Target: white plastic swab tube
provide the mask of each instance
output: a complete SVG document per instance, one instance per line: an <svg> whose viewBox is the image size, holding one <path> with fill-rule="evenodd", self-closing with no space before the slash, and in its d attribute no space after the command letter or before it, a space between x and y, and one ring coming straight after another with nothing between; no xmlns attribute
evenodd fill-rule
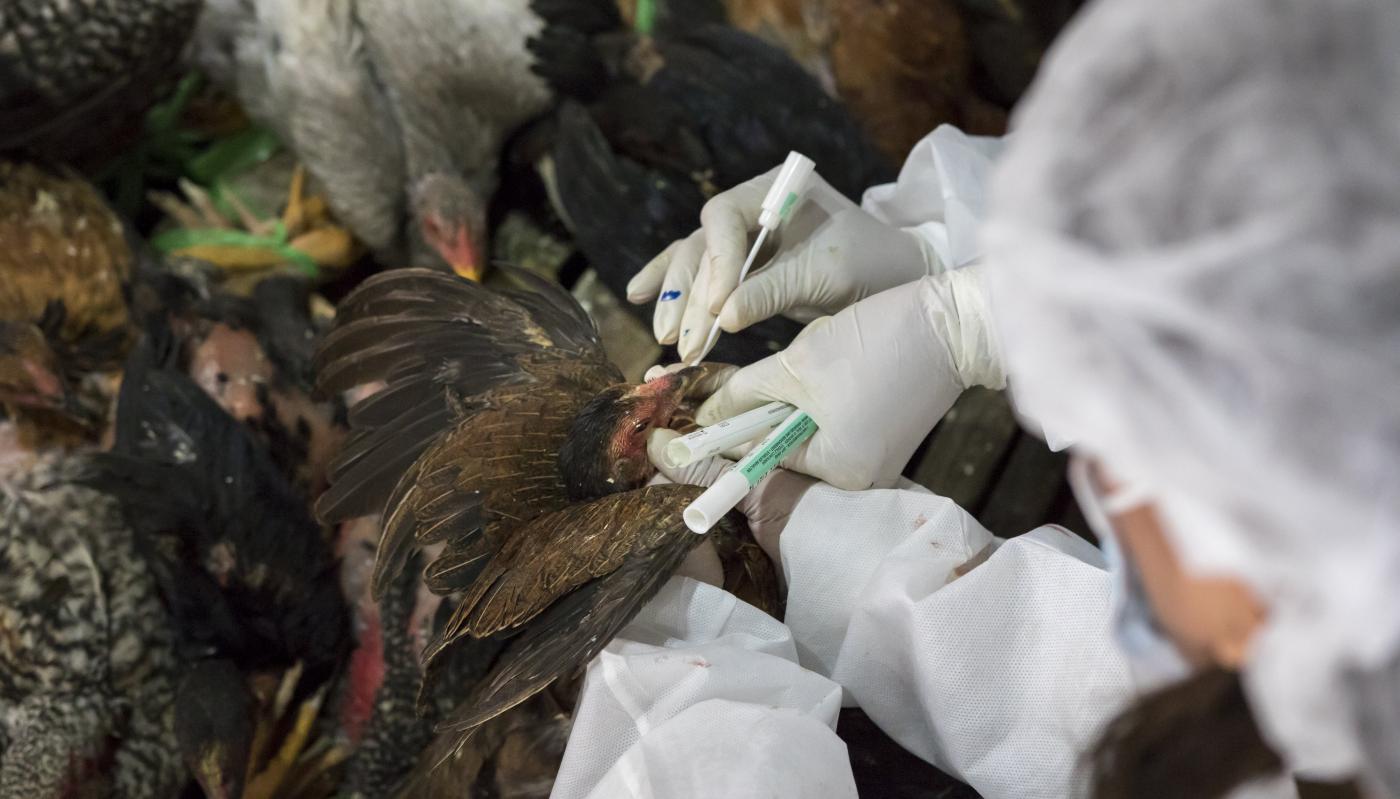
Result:
<svg viewBox="0 0 1400 799"><path fill-rule="evenodd" d="M794 411L750 452L691 503L683 512L683 520L691 531L700 534L706 533L718 520L735 507L746 494L793 450L813 434L817 428L816 423L803 411Z"/></svg>
<svg viewBox="0 0 1400 799"><path fill-rule="evenodd" d="M795 151L791 150L761 205L758 235L742 266L736 285L743 282L750 270L767 236L789 217L802 198L815 166L812 160ZM716 318L701 349L690 365L697 365L713 346L717 340L721 330L718 318Z"/></svg>
<svg viewBox="0 0 1400 799"><path fill-rule="evenodd" d="M665 452L666 458L673 467L682 467L702 459L714 456L740 445L754 440L767 433L780 424L795 410L791 405L781 402L772 402L760 407L672 440L667 446Z"/></svg>

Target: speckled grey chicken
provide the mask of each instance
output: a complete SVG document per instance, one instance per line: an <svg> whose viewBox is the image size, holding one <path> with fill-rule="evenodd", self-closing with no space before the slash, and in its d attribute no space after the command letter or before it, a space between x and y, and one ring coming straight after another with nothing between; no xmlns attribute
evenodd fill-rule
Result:
<svg viewBox="0 0 1400 799"><path fill-rule="evenodd" d="M11 0L0 5L0 150L24 146L54 157L73 158L95 148L106 149L123 127L135 122L174 75L174 68L191 32L202 0Z"/></svg>
<svg viewBox="0 0 1400 799"><path fill-rule="evenodd" d="M477 280L485 267L487 206L497 184L497 163L504 138L517 126L545 109L551 97L544 81L530 72L525 40L544 26L526 0L402 0L395 2L344 0L210 0L197 34L196 58L219 80L234 89L252 117L274 128L327 190L330 207L386 265L449 265L459 274Z"/></svg>
<svg viewBox="0 0 1400 799"><path fill-rule="evenodd" d="M464 735L588 662L639 610L703 538L687 531L680 513L701 489L677 485L643 486L654 472L644 449L650 429L670 423L698 372L687 370L639 386L627 384L606 357L589 318L563 289L525 273L509 272L525 289L493 291L448 275L425 270L397 270L372 277L342 302L336 326L317 352L321 387L334 391L383 380L385 388L350 408L351 436L332 470L332 484L317 506L325 521L384 511L385 519L373 576L376 594L381 597L411 562L423 557L425 585L446 599L425 658L424 698L440 684L455 686L455 708L442 725ZM484 663L484 677L455 685L449 674Z"/></svg>
<svg viewBox="0 0 1400 799"><path fill-rule="evenodd" d="M0 485L0 796L4 799L56 799L82 796L173 797L185 778L174 738L173 711L176 663L171 626L158 597L154 581L113 501L73 481L88 467L73 459L48 460Z"/></svg>

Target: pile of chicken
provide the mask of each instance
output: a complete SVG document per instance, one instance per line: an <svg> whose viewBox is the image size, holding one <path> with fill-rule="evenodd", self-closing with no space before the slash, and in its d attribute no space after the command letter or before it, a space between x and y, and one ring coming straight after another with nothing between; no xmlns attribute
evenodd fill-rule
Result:
<svg viewBox="0 0 1400 799"><path fill-rule="evenodd" d="M885 179L916 137L944 120L991 131L1023 71L979 57L991 41L1041 42L1020 28L1059 14L1006 0L694 0L640 4L610 0L40 0L0 19L0 275L0 797L176 797L196 788L211 797L547 796L559 765L582 670L699 547L716 547L728 590L777 615L782 604L776 575L734 518L702 538L688 532L679 513L699 489L651 482L644 442L654 427L682 425L703 372L688 369L643 385L626 381L576 297L549 277L491 262L503 218L523 217L574 252L557 276L571 281L585 267L616 297L648 258L693 228L704 200L801 150L849 197ZM163 87L176 82L183 52L280 141L295 168L284 210L259 216L229 187L169 177L134 216L120 218L91 178L116 147L165 129L142 116ZM716 359L747 363L784 345L799 328L777 319L723 340ZM174 229L181 244L163 255L154 245Z"/></svg>

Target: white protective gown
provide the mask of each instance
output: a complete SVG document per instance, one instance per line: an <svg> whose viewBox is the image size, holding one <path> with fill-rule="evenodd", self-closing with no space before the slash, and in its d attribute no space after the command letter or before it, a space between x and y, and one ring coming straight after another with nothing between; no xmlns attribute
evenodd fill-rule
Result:
<svg viewBox="0 0 1400 799"><path fill-rule="evenodd" d="M1097 549L1062 529L1048 526L1006 542L994 537L951 501L916 488L847 492L819 484L797 506L781 541L789 588L786 626L714 587L678 577L589 668L568 749L553 794L558 799L581 797L855 797L846 748L832 730L843 693L905 748L972 785L987 798L1076 796L1081 755L1107 720L1132 696L1134 685L1110 635L1108 577Z"/></svg>
<svg viewBox="0 0 1400 799"><path fill-rule="evenodd" d="M1098 549L1059 527L1043 527L1009 541L996 538L953 502L910 484L906 488L849 492L818 484L798 504L780 541L788 595L785 625L715 587L676 577L589 667L566 753L553 792L554 799L815 797L837 799L857 796L848 756L833 728L842 702L858 705L894 740L937 767L967 782L987 799L1047 799L1083 795L1084 753L1110 719L1148 685L1134 679L1111 631L1110 595L1115 588ZM896 183L870 189L862 205L892 225L916 229L952 269L977 261L975 226L982 213L984 180L1000 141L970 137L944 125L915 146Z"/></svg>

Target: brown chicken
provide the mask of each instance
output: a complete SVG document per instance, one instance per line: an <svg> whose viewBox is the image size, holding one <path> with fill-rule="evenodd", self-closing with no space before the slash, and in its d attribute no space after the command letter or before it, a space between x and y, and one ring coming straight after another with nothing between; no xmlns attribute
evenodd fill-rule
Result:
<svg viewBox="0 0 1400 799"><path fill-rule="evenodd" d="M940 124L951 123L972 134L997 135L1005 132L1006 113L980 98L972 89L973 59L962 20L954 0L829 0L833 35L830 53L837 90L881 150L891 158L901 162L920 139Z"/></svg>
<svg viewBox="0 0 1400 799"><path fill-rule="evenodd" d="M735 27L756 35L784 49L805 68L819 79L828 92L835 93L835 84L829 53L832 31L830 7L832 0L724 0L725 8L731 22Z"/></svg>
<svg viewBox="0 0 1400 799"><path fill-rule="evenodd" d="M783 47L845 102L881 151L894 162L902 162L916 142L940 124L952 123L973 134L999 134L1005 132L1006 112L982 99L973 89L973 55L961 12L955 0L725 0L733 24Z"/></svg>
<svg viewBox="0 0 1400 799"><path fill-rule="evenodd" d="M493 291L443 273L418 269L389 272L371 278L341 304L339 320L317 353L318 378L323 390L343 390L379 380L387 387L350 408L351 437L332 469L332 485L317 506L324 520L334 521L380 511L386 515L372 583L380 596L411 562L426 561L423 578L430 590L446 597L433 638L426 647L423 696L450 685L457 707L439 727L469 736L476 727L528 699L595 656L653 595L703 537L688 532L680 511L701 492L693 486L644 485L654 472L644 450L650 429L669 424L701 370L685 370L639 386L627 384L606 357L589 318L560 287L523 273L510 272L531 290ZM485 674L459 684L448 674Z"/></svg>
<svg viewBox="0 0 1400 799"><path fill-rule="evenodd" d="M132 269L132 255L120 222L91 185L69 170L0 160L0 296L0 404L21 423L21 431L31 440L42 434L77 435L103 417L110 399L101 386L102 374L117 372L131 340L131 326L122 291Z"/></svg>

